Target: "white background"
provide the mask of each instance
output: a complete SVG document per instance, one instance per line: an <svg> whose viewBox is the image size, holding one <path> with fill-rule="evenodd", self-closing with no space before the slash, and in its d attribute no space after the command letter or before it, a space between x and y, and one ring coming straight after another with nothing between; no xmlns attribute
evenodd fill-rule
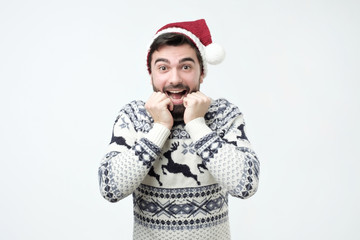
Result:
<svg viewBox="0 0 360 240"><path fill-rule="evenodd" d="M145 65L147 46L158 28L170 22L206 18L215 42L220 43L227 51L226 60L219 66L209 66L209 73L202 86L202 91L213 98L224 97L239 106L245 117L248 136L262 164L259 191L249 200L230 198L230 219L233 239L360 239L360 207L359 148L360 94L360 5L359 1L341 0L207 1L184 0L180 1L124 1L116 0L94 1L88 0L36 1L14 1L0 2L0 100L1 122L0 126L1 168L0 239L132 239L132 201L131 197L112 205L101 197L98 188L97 169L111 136L112 125L120 108L131 100L138 99L147 100L152 90Z"/></svg>

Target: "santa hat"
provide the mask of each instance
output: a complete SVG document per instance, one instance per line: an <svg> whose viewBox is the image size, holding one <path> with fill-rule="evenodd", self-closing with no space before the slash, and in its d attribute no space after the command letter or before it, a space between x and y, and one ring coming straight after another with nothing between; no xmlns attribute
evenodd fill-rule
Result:
<svg viewBox="0 0 360 240"><path fill-rule="evenodd" d="M221 45L212 42L210 31L204 19L200 19L200 20L184 22L171 23L164 26L158 30L153 38L153 42L156 38L165 33L179 33L184 35L188 37L195 45L199 51L202 58L204 75L206 75L207 71L207 63L214 65L222 62L225 57L225 52ZM149 74L150 72L150 66L148 66ZM148 52L147 58L150 57Z"/></svg>

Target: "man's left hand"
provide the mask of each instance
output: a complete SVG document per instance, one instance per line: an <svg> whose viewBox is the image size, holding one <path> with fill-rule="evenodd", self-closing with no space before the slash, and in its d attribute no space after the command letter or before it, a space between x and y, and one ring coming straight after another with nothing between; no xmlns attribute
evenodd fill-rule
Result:
<svg viewBox="0 0 360 240"><path fill-rule="evenodd" d="M189 94L184 98L183 103L186 109L185 108L184 116L184 120L185 124L186 124L192 120L200 117L204 117L211 103L211 98L208 97L198 90L197 92L193 92Z"/></svg>

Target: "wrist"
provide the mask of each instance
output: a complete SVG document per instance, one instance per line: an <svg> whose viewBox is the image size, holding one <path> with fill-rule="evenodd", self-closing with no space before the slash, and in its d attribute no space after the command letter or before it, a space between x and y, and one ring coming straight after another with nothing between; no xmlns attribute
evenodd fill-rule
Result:
<svg viewBox="0 0 360 240"><path fill-rule="evenodd" d="M155 122L152 128L148 133L147 135L147 139L154 143L156 145L162 148L165 142L169 136L170 134L170 130L166 127L163 125Z"/></svg>
<svg viewBox="0 0 360 240"><path fill-rule="evenodd" d="M155 124L158 124L162 126L168 128L166 129L171 130L173 124L169 123L162 122L158 121L154 121Z"/></svg>
<svg viewBox="0 0 360 240"><path fill-rule="evenodd" d="M212 132L212 131L206 124L204 117L198 117L188 122L185 126L186 131L188 132L190 136L193 141L197 141L206 135Z"/></svg>

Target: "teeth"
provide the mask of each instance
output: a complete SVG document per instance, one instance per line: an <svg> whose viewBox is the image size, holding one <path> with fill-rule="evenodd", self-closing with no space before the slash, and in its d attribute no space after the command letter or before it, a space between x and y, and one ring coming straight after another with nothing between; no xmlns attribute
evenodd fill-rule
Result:
<svg viewBox="0 0 360 240"><path fill-rule="evenodd" d="M176 93L174 94L179 93L183 92L183 90L178 90L180 91L168 91L171 93Z"/></svg>

